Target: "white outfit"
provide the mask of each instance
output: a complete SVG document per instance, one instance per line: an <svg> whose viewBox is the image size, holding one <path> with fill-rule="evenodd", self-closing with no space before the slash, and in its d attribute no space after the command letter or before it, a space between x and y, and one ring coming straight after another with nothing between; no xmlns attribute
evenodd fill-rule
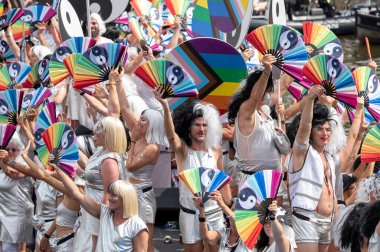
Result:
<svg viewBox="0 0 380 252"><path fill-rule="evenodd" d="M19 179L13 179L9 177L0 169L0 242L15 243L31 243L33 240L33 233L32 218L34 209L34 205L32 199L32 195L33 179L30 177L26 177Z"/></svg>
<svg viewBox="0 0 380 252"><path fill-rule="evenodd" d="M281 171L281 156L272 139L272 130L275 126L273 119L264 120L256 110L255 112L255 123L252 132L248 135L243 135L240 131L237 116L235 120L234 145L236 152L235 156L238 162L237 170L240 171L240 182L239 189L243 184L250 175L243 172L250 172L252 173L266 169L273 170L277 170Z"/></svg>
<svg viewBox="0 0 380 252"><path fill-rule="evenodd" d="M376 233L376 229L375 231L371 237L370 236L368 250L370 252L379 252L380 250L380 238L378 234Z"/></svg>
<svg viewBox="0 0 380 252"><path fill-rule="evenodd" d="M187 244L193 244L201 240L202 240L199 229L199 225L198 214L193 214L183 211L183 208L196 212L199 210L194 206L193 199L194 196L182 180L179 181L181 212L180 210L179 223L183 242ZM190 169L200 167L211 168L216 169L216 161L212 149L209 149L208 152L199 151L195 151L188 147L188 154L183 169L184 171ZM225 230L223 212L217 204L216 201L209 200L204 204L206 220L209 226L209 230L214 230L219 231L224 236Z"/></svg>
<svg viewBox="0 0 380 252"><path fill-rule="evenodd" d="M133 240L135 236L139 234L139 232L143 230L147 230L147 226L141 218L137 216L133 216L126 221L120 225L115 227L112 218L113 214L109 207L102 204L101 208L100 223L100 231L98 240L96 248L96 252L116 252L120 251L127 252L132 252L134 249L133 244Z"/></svg>
<svg viewBox="0 0 380 252"><path fill-rule="evenodd" d="M85 169L85 181L86 179L85 194L88 196L98 202L102 202L104 193L103 182L101 174L100 167L102 163L105 159L111 158L116 160L118 164L119 174L119 179L126 179L126 174L125 161L119 154L112 152L107 152L103 153L103 148L99 148L89 160ZM92 235L99 235L99 220L88 213L87 211L83 210L82 221L83 229L80 231L84 231Z"/></svg>

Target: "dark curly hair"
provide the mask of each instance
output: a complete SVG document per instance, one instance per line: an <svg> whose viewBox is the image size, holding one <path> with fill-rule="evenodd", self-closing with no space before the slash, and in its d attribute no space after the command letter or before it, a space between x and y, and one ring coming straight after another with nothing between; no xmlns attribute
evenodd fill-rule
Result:
<svg viewBox="0 0 380 252"><path fill-rule="evenodd" d="M173 111L173 121L176 133L182 139L183 139L187 146L191 146L192 141L191 143L190 130L191 124L196 118L203 117L203 111L200 109L193 111L196 104L200 102L200 100L190 100L192 101L187 101L182 104Z"/></svg>
<svg viewBox="0 0 380 252"><path fill-rule="evenodd" d="M259 70L252 73L247 77L245 86L238 92L233 95L231 99L231 102L228 108L228 120L230 124L234 124L236 116L237 116L239 109L242 103L250 98L252 89L255 85L263 73L263 70ZM272 74L270 74L267 85L265 91L265 93L272 92L274 91L274 87L272 79Z"/></svg>
<svg viewBox="0 0 380 252"><path fill-rule="evenodd" d="M351 251L356 252L361 252L360 248L363 241L363 237L361 233L360 234L361 219L365 213L368 207L368 203L358 203L349 213L346 218L342 226L341 233L341 248L344 249L351 247Z"/></svg>
<svg viewBox="0 0 380 252"><path fill-rule="evenodd" d="M322 125L325 123L330 121L331 119L329 118L330 110L327 105L319 104L315 104L313 108L313 112L312 127L314 127L318 125ZM302 114L298 114L288 126L287 124L287 135L290 141L292 146L295 140L296 135L298 131L301 119Z"/></svg>
<svg viewBox="0 0 380 252"><path fill-rule="evenodd" d="M370 206L369 206L363 215L363 217L361 221L362 225L361 231L363 236L368 238L368 239L372 236L376 229L376 227L379 223L380 219L380 202L379 200L375 202Z"/></svg>

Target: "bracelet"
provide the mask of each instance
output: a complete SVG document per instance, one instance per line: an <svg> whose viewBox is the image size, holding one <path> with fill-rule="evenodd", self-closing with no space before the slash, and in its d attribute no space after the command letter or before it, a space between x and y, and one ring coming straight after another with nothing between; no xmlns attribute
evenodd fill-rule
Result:
<svg viewBox="0 0 380 252"><path fill-rule="evenodd" d="M44 237L48 239L52 238L51 237L51 235L49 235L46 233L44 233Z"/></svg>
<svg viewBox="0 0 380 252"><path fill-rule="evenodd" d="M79 94L82 96L85 94L84 90L83 92L82 90Z"/></svg>
<svg viewBox="0 0 380 252"><path fill-rule="evenodd" d="M277 218L273 217L268 218L271 220L269 221L273 221Z"/></svg>
<svg viewBox="0 0 380 252"><path fill-rule="evenodd" d="M200 217L199 215L199 219L198 217L200 223L204 223L206 220L206 218L204 217Z"/></svg>
<svg viewBox="0 0 380 252"><path fill-rule="evenodd" d="M16 165L16 161L14 160L10 160L12 161L9 161L8 165L11 167L15 167Z"/></svg>

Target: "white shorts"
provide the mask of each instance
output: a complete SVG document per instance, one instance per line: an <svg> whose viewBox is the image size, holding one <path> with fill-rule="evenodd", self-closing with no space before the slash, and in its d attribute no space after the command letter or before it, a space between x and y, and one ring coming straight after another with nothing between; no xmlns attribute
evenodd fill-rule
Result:
<svg viewBox="0 0 380 252"><path fill-rule="evenodd" d="M74 238L73 234L68 234L60 238L51 238L49 241L53 252L61 252L74 251Z"/></svg>
<svg viewBox="0 0 380 252"><path fill-rule="evenodd" d="M304 220L294 215L292 217L292 223L295 236L296 243L310 243L329 244L331 240L331 236L332 220L331 216L327 217L323 216L319 214L314 211L309 211L301 209L296 209L295 211L300 214L306 217L310 218L310 220Z"/></svg>
<svg viewBox="0 0 380 252"><path fill-rule="evenodd" d="M144 192L142 190L146 188L151 187L151 185L138 185L134 184L135 187L137 192L138 197L139 213L139 217L147 224L154 224L155 222L155 217L157 208L155 196L153 188L148 191Z"/></svg>
<svg viewBox="0 0 380 252"><path fill-rule="evenodd" d="M181 209L179 217L179 222L182 239L183 243L188 244L193 244L198 242L202 240L199 229L199 223L198 214L192 214L184 212ZM208 225L208 229L210 230L218 231L222 238L224 234L225 236L226 228L224 221L223 213L220 208L219 211L212 210L210 214L206 214L206 220Z"/></svg>

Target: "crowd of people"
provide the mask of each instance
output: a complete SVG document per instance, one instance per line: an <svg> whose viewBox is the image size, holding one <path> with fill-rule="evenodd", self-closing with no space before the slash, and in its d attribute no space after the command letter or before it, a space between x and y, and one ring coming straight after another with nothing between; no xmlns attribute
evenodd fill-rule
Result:
<svg viewBox="0 0 380 252"><path fill-rule="evenodd" d="M138 42L132 32L128 33L128 59L123 69L112 70L108 81L95 85L93 95L73 88L69 78L50 88L53 94L51 98L60 114L60 120L75 129L80 152L74 177L70 177L51 161L45 168L36 155L34 128L39 111L33 108L17 119L19 128L5 149L0 151L0 252L8 252L33 250L38 252L51 251L154 251L153 239L157 206L151 176L164 146L173 152L173 163L165 165L176 167L178 173L192 168L203 167L223 170L233 178L233 182L211 193L207 202L202 205L202 199L194 196L183 181L179 180L180 204L179 224L184 251L250 251L265 252L380 251L380 176L378 163L361 163L359 152L362 140L370 126L361 120L365 102L363 97L358 98L355 113L347 137L343 128L348 118L336 111L337 101L325 95L323 86L313 86L301 100L286 107L282 100L293 78L285 73L280 78L280 91L272 79L272 66L277 60L274 55L265 54L255 68L250 68L249 74L232 97L227 114L221 116L215 106L197 99L187 101L171 112L163 86L141 93L138 87L140 81L133 72L145 61L161 57L185 39L181 32L181 19L177 17L174 22L174 35L161 54ZM256 203L245 197L242 188L245 181L256 172L268 169L282 171L283 177L277 196L268 207L270 214L265 222L254 249L249 249L239 235L235 222L234 211L236 205L251 207ZM48 59L61 42L56 18L52 18L48 23L40 23L26 46L25 62L33 66L42 59ZM111 25L107 28L100 15L91 13L91 36L98 44L119 41L118 31ZM7 42L19 60L23 52L15 41L10 27L0 34L1 39ZM283 129L291 145L288 149L280 149L273 140L273 132L277 129ZM257 51L245 47L240 53L246 61L257 56ZM376 72L377 64L371 60L367 64Z"/></svg>

